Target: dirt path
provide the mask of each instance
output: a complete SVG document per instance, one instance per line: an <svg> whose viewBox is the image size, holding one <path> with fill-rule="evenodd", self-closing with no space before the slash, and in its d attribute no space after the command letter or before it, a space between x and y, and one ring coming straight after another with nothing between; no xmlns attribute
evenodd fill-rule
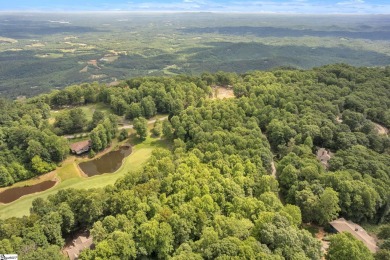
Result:
<svg viewBox="0 0 390 260"><path fill-rule="evenodd" d="M303 228L309 231L321 244L321 250L323 254L323 256L321 259L321 260L325 260L325 256L328 250L329 246L329 241L326 241L326 239L324 239L327 235L328 234L324 231L324 227L320 226L310 223L302 223Z"/></svg>
<svg viewBox="0 0 390 260"><path fill-rule="evenodd" d="M373 122L372 122L375 126L375 128L378 133L378 134L383 135L387 135L389 133L389 129L388 129L385 127L377 123ZM343 121L341 117L342 116L338 116L337 115L336 120L338 123L342 123Z"/></svg>
<svg viewBox="0 0 390 260"><path fill-rule="evenodd" d="M326 255L329 248L329 242L324 240L325 235L326 235L323 227L318 227L318 232L315 236L321 243L321 249L324 255ZM325 259L325 257L322 257L322 259Z"/></svg>
<svg viewBox="0 0 390 260"><path fill-rule="evenodd" d="M378 132L378 134L383 135L387 135L389 132L389 130L383 126L376 123L375 124L374 122L375 128Z"/></svg>
<svg viewBox="0 0 390 260"><path fill-rule="evenodd" d="M272 161L271 164L272 171L271 176L275 178L275 180L277 176L276 175L276 169L274 161Z"/></svg>

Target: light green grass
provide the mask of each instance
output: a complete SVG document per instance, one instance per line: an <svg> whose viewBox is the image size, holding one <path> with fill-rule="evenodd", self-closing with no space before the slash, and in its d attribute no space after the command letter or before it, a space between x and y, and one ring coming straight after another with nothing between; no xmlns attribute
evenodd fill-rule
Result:
<svg viewBox="0 0 390 260"><path fill-rule="evenodd" d="M84 112L85 113L88 120L92 120L93 114L95 110L99 110L107 114L112 113L112 112L108 105L101 103L95 103L97 104L93 104L82 106L81 108Z"/></svg>
<svg viewBox="0 0 390 260"><path fill-rule="evenodd" d="M3 219L13 217L20 217L24 215L28 215L33 200L37 198L45 198L49 195L54 194L60 190L68 188L84 189L95 188L99 188L114 184L117 179L123 176L130 171L140 169L147 161L150 157L153 150L159 147L166 147L166 143L163 141L151 138L147 138L145 141L134 146L132 154L125 159L123 164L119 170L114 173L100 175L92 177L82 177L77 174L77 168L75 168L75 163L66 165L59 171L58 176L63 180L54 187L46 191L25 196L7 205L0 205L0 219Z"/></svg>
<svg viewBox="0 0 390 260"><path fill-rule="evenodd" d="M65 165L57 170L57 174L60 178L63 181L79 176L79 171L77 168L77 167L76 163L71 163L67 164L63 164Z"/></svg>
<svg viewBox="0 0 390 260"><path fill-rule="evenodd" d="M95 110L99 110L107 114L113 113L112 112L109 106L103 103L97 103L95 104L91 104L80 106L78 107L82 109L85 114L88 121L91 121ZM58 110L55 110L51 111L51 116L49 119L49 123L54 125L56 113L57 114L77 107L72 107L70 108L66 108Z"/></svg>

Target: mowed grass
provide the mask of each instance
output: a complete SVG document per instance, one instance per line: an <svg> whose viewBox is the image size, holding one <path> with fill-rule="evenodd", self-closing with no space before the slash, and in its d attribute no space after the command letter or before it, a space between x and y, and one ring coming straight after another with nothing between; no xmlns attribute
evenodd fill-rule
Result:
<svg viewBox="0 0 390 260"><path fill-rule="evenodd" d="M81 107L81 108L84 112L85 113L88 120L92 120L93 114L95 110L99 110L107 114L113 113L112 112L109 106L105 104L101 103L95 103L97 104L92 104L84 106Z"/></svg>
<svg viewBox="0 0 390 260"><path fill-rule="evenodd" d="M70 188L82 189L99 188L114 184L117 180L128 172L140 169L149 159L153 150L160 147L163 148L168 147L165 141L148 137L144 142L137 144L133 147L133 151L131 155L124 159L123 165L115 173L111 173L89 177L82 176L77 166L78 160L73 160L65 161L62 167L57 170L57 177L62 181L49 190L42 192L24 196L14 202L4 205L0 205L0 219L3 219L13 217L21 217L25 215L29 215L29 210L32 205L32 201L37 198L45 198L50 195L55 193L60 190Z"/></svg>
<svg viewBox="0 0 390 260"><path fill-rule="evenodd" d="M85 114L88 121L91 121L95 110L99 110L107 114L108 114L112 113L111 108L107 105L103 103L98 103L94 104L91 104L80 106L71 107L57 110L52 110L51 112L51 116L49 119L49 123L54 125L56 113L57 114L75 108L81 108Z"/></svg>

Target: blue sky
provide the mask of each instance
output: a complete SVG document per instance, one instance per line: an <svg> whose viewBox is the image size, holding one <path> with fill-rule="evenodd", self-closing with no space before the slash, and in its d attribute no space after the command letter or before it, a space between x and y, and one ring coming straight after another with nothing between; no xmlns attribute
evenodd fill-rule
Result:
<svg viewBox="0 0 390 260"><path fill-rule="evenodd" d="M0 0L0 11L203 11L226 12L256 12L279 13L311 13L315 14L334 13L339 13L358 14L362 13L375 14L390 14L390 0L330 0L326 1L310 0L245 0L243 1L233 0L164 0L160 1L154 0L145 1L131 0L47 0Z"/></svg>

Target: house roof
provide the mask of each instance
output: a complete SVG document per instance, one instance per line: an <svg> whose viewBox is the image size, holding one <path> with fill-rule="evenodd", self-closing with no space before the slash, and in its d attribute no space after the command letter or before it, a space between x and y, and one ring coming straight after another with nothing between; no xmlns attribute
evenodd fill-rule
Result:
<svg viewBox="0 0 390 260"><path fill-rule="evenodd" d="M351 234L357 239L363 242L371 252L375 253L378 249L375 239L368 234L362 227L350 221L348 221L343 218L338 218L340 219L335 220L329 223L339 232L347 232Z"/></svg>
<svg viewBox="0 0 390 260"><path fill-rule="evenodd" d="M73 240L73 244L64 251L66 251L68 255L70 260L74 260L79 258L78 257L81 252L82 251L87 248L91 248L91 247L93 244L93 239L90 235L90 237L83 236L79 236L77 239Z"/></svg>
<svg viewBox="0 0 390 260"><path fill-rule="evenodd" d="M71 150L76 152L79 151L83 150L90 147L91 143L91 141L89 140L84 140L86 141L75 142L77 143L70 144L70 148Z"/></svg>

